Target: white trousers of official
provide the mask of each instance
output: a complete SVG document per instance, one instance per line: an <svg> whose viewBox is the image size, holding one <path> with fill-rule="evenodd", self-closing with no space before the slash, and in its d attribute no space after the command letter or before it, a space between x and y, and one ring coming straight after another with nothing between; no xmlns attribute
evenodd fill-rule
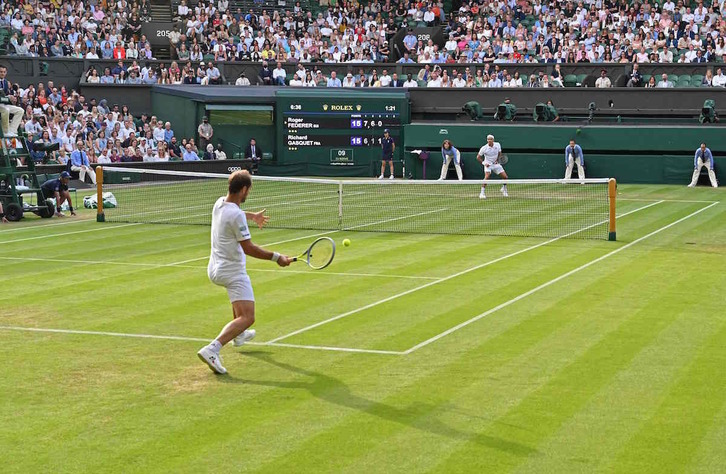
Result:
<svg viewBox="0 0 726 474"><path fill-rule="evenodd" d="M442 168L441 175L439 179L441 180L445 180L448 172L448 168L453 158L454 157L448 156L444 161ZM460 161L454 160L454 163L458 178L458 180L463 180L463 175L460 163Z"/></svg>
<svg viewBox="0 0 726 474"><path fill-rule="evenodd" d="M95 172L93 168L82 166L71 166L71 170L75 172L79 172L79 179L84 183L86 175L88 175L92 183L96 185L96 179Z"/></svg>
<svg viewBox="0 0 726 474"><path fill-rule="evenodd" d="M698 158L697 165L695 169L692 177L692 181L690 185L692 187L696 186L697 182L699 178L702 167L706 166L712 187L716 188L718 186L714 170L710 166L710 160L705 162L702 158Z"/></svg>
<svg viewBox="0 0 726 474"><path fill-rule="evenodd" d="M0 104L0 118L2 130L5 137L9 134L17 136L19 127L23 117L24 112L22 108L13 105L5 104ZM12 114L12 120L9 119Z"/></svg>
<svg viewBox="0 0 726 474"><path fill-rule="evenodd" d="M571 179L571 176L575 162L577 164L578 172L578 179L585 179L585 173L581 158L575 158L571 154L568 159L567 167L566 168L565 179Z"/></svg>

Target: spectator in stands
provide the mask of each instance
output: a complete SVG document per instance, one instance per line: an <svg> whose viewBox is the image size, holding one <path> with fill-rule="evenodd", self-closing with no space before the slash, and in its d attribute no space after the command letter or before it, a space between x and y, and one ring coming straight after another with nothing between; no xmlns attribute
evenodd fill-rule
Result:
<svg viewBox="0 0 726 474"><path fill-rule="evenodd" d="M206 149L201 158L201 159L205 161L214 160L216 159L216 156L214 152L214 146L211 143L207 144Z"/></svg>
<svg viewBox="0 0 726 474"><path fill-rule="evenodd" d="M77 140L75 150L70 154L71 166L71 171L78 172L79 174L79 179L84 183L87 175L93 184L96 184L96 179L95 172L90 165L88 156L85 150L85 146L83 140Z"/></svg>
<svg viewBox="0 0 726 474"><path fill-rule="evenodd" d="M642 76L639 71L639 64L635 63L631 72L628 77L628 81L626 85L628 87L640 87L642 80Z"/></svg>
<svg viewBox="0 0 726 474"><path fill-rule="evenodd" d="M262 159L263 155L262 149L257 145L256 140L252 138L247 146L246 146L244 154L244 158L251 160L254 162L258 162Z"/></svg>
<svg viewBox="0 0 726 474"><path fill-rule="evenodd" d="M170 156L172 159L177 158L177 159L181 158L182 154L181 148L179 146L177 142L177 138L176 137L172 137L171 141L170 141L168 149Z"/></svg>
<svg viewBox="0 0 726 474"><path fill-rule="evenodd" d="M214 85L218 85L222 83L221 74L219 70L213 62L209 61L209 66L206 71L206 76L208 80L208 84Z"/></svg>
<svg viewBox="0 0 726 474"><path fill-rule="evenodd" d="M713 73L711 69L708 69L701 82L701 87L712 87L713 77Z"/></svg>
<svg viewBox="0 0 726 474"><path fill-rule="evenodd" d="M273 84L279 86L285 86L286 82L287 74L285 70L282 66L282 62L278 61L276 67L273 71L272 76L273 80Z"/></svg>
<svg viewBox="0 0 726 474"><path fill-rule="evenodd" d="M657 87L660 88L674 88L674 83L668 80L668 76L665 72L661 77L661 82L658 83Z"/></svg>
<svg viewBox="0 0 726 474"><path fill-rule="evenodd" d="M235 85L240 86L249 86L251 85L249 80L246 76L245 71L241 72L238 78L235 82Z"/></svg>
<svg viewBox="0 0 726 474"><path fill-rule="evenodd" d="M341 83L340 79L337 78L337 75L335 71L331 71L330 77L327 81L327 87L334 87L338 88L342 87L342 83ZM319 73L322 77L322 73L319 72Z"/></svg>
<svg viewBox="0 0 726 474"><path fill-rule="evenodd" d="M607 72L604 68L601 72L600 77L596 80L595 85L596 88L608 88L612 87L612 85L611 81L607 76Z"/></svg>
<svg viewBox="0 0 726 474"><path fill-rule="evenodd" d="M717 74L713 77L712 84L713 87L726 87L726 75L723 74L722 68L718 68L717 70Z"/></svg>
<svg viewBox="0 0 726 474"><path fill-rule="evenodd" d="M418 87L418 83L414 80L413 81L412 75L409 74L406 81L404 82L402 87L407 88L414 88Z"/></svg>
<svg viewBox="0 0 726 474"><path fill-rule="evenodd" d="M215 154L215 159L218 160L226 160L227 156L222 147L222 143L218 143L217 148L214 152Z"/></svg>
<svg viewBox="0 0 726 474"><path fill-rule="evenodd" d="M204 115L202 124L200 124L197 131L198 131L200 147L204 149L209 142L210 144L213 134L213 128L209 122L209 118Z"/></svg>
<svg viewBox="0 0 726 474"><path fill-rule="evenodd" d="M111 69L107 67L104 71L104 75L100 78L100 83L103 84L113 84L115 81L115 79L111 72ZM108 44L106 45L110 47L110 44L106 43Z"/></svg>
<svg viewBox="0 0 726 474"><path fill-rule="evenodd" d="M273 72L269 68L268 61L263 61L261 70L259 75L264 85L273 85L274 81Z"/></svg>
<svg viewBox="0 0 726 474"><path fill-rule="evenodd" d="M185 150L182 155L183 162L184 161L199 161L200 159L196 152L192 148L191 144L188 143L185 148Z"/></svg>
<svg viewBox="0 0 726 474"><path fill-rule="evenodd" d="M342 87L345 88L355 88L356 86L356 81L352 73L348 73L342 82Z"/></svg>
<svg viewBox="0 0 726 474"><path fill-rule="evenodd" d="M0 65L0 98L7 98L7 102L0 102L0 120L4 137L16 137L18 134L18 128L22 122L23 116L23 109L12 104L10 99L11 89L9 80L7 78L7 67Z"/></svg>
<svg viewBox="0 0 726 474"><path fill-rule="evenodd" d="M648 83L645 86L645 88L654 88L657 86L655 76L651 76Z"/></svg>

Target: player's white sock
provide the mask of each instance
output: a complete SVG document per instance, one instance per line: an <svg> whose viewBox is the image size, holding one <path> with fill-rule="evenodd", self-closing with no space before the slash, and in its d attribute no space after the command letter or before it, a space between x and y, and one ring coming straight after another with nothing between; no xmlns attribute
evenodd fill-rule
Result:
<svg viewBox="0 0 726 474"><path fill-rule="evenodd" d="M206 347L208 347L213 351L216 353L220 352L223 346L222 345L219 341L215 339Z"/></svg>

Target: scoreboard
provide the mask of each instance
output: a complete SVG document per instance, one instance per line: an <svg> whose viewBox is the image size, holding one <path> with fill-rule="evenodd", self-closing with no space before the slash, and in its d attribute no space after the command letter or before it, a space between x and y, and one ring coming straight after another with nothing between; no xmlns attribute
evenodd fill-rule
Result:
<svg viewBox="0 0 726 474"><path fill-rule="evenodd" d="M386 93L341 90L325 91L309 90L283 91L278 92L276 116L278 140L277 161L287 164L304 163L330 167L355 167L361 176L369 176L372 169L381 160L381 142L384 130L388 129L396 144L394 160L400 160L402 156L402 126L409 121L408 98L404 92ZM350 170L327 169L332 174L357 174Z"/></svg>

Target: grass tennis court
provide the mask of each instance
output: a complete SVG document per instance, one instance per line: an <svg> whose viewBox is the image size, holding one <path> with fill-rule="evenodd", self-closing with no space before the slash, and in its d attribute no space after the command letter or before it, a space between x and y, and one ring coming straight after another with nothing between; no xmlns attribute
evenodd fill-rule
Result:
<svg viewBox="0 0 726 474"><path fill-rule="evenodd" d="M319 273L301 265L279 270L270 262L248 261L257 301L256 344L222 351L229 376L215 376L197 359L196 350L213 338L231 313L225 291L206 280L209 227L94 222L91 211L81 213L80 221L27 219L20 224L0 226L0 245L4 290L0 295L2 376L0 380L0 450L4 472L401 472L722 472L726 461L726 331L723 289L726 285L726 207L723 189L621 185L618 204L618 241L351 232L326 232L339 243L335 262ZM320 231L253 229L253 241L293 255L302 251ZM339 245L344 237L352 239L352 247Z"/></svg>

